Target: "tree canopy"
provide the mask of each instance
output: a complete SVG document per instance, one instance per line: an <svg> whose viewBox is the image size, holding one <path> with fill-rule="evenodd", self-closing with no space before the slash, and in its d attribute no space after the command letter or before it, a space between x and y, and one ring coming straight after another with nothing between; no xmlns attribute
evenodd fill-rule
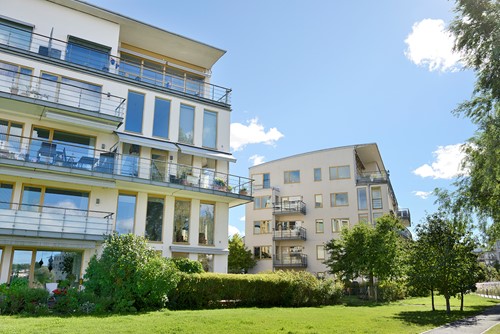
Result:
<svg viewBox="0 0 500 334"><path fill-rule="evenodd" d="M237 234L235 234L229 239L229 243L228 247L229 251L228 260L228 272L233 273L238 273L247 272L251 268L252 268L256 265L256 261L253 257L251 251L246 249L242 237Z"/></svg>

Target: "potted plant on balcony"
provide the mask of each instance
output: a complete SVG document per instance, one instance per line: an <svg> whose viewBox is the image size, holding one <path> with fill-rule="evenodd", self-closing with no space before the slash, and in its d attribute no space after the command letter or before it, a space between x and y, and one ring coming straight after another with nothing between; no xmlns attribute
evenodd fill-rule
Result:
<svg viewBox="0 0 500 334"><path fill-rule="evenodd" d="M224 191L227 189L226 182L221 178L215 177L217 178L214 178L213 186L214 184L214 189Z"/></svg>
<svg viewBox="0 0 500 334"><path fill-rule="evenodd" d="M245 197L248 193L247 189L246 187L242 187L239 191L240 196L241 195L245 195Z"/></svg>
<svg viewBox="0 0 500 334"><path fill-rule="evenodd" d="M14 86L11 86L10 90L12 94L18 94L19 90L19 87L16 85L12 85Z"/></svg>

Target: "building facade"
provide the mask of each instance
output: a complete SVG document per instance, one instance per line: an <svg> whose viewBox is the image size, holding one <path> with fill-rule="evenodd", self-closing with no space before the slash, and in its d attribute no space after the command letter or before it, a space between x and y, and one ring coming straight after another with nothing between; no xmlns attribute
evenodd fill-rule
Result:
<svg viewBox="0 0 500 334"><path fill-rule="evenodd" d="M327 149L292 156L250 167L250 175L254 182L254 202L246 205L245 243L253 253L258 262L251 272L257 272L283 269L306 270L320 277L326 276L327 268L323 263L325 256L324 244L334 238L339 238L342 229L351 227L359 223L374 223L378 217L391 212L398 215L402 220L406 227L410 226L410 210L399 208L389 177L376 144L365 144ZM404 236L411 238L411 233L406 228Z"/></svg>
<svg viewBox="0 0 500 334"><path fill-rule="evenodd" d="M208 271L227 272L228 208L252 201L250 179L229 174L229 163L236 161L229 152L230 106L230 90L210 82L211 69L225 51L84 2L73 0L0 0L0 189L0 284L16 278L28 279L33 285L42 285L65 277L75 281L82 277L89 259L100 250L105 235L113 232L143 234L157 251L166 257L185 257L202 262Z"/></svg>

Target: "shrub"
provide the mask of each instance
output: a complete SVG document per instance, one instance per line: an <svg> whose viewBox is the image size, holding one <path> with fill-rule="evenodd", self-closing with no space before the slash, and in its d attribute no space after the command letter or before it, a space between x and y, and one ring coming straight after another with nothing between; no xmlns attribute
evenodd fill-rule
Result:
<svg viewBox="0 0 500 334"><path fill-rule="evenodd" d="M202 273L204 272L202 264L198 261L194 261L187 258L171 258L170 260L175 266L179 271L186 273Z"/></svg>
<svg viewBox="0 0 500 334"><path fill-rule="evenodd" d="M3 284L0 290L0 314L17 314L21 313L40 314L45 314L48 312L47 301L49 294L45 289L35 288L29 288L27 280L18 279L12 281L9 287Z"/></svg>
<svg viewBox="0 0 500 334"><path fill-rule="evenodd" d="M378 300L387 302L391 301L400 300L405 298L407 294L406 292L406 288L403 282L395 281L381 281L378 285L378 294L379 292Z"/></svg>
<svg viewBox="0 0 500 334"><path fill-rule="evenodd" d="M98 311L110 310L117 312L131 312L150 309L157 309L165 306L166 299L170 290L174 288L179 280L179 273L171 261L164 258L154 250L149 247L145 238L131 234L123 235L114 234L107 237L102 254L99 258L95 256L90 260L87 270L84 284L87 292L92 293L101 300L103 309Z"/></svg>

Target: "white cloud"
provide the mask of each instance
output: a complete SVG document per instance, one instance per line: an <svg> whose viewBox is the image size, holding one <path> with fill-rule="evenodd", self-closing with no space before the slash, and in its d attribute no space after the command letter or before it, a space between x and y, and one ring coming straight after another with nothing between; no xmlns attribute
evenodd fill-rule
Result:
<svg viewBox="0 0 500 334"><path fill-rule="evenodd" d="M235 234L239 234L241 236L245 235L243 234L242 234L238 228L234 226L230 225L228 227L228 237L232 237Z"/></svg>
<svg viewBox="0 0 500 334"><path fill-rule="evenodd" d="M262 124L259 124L257 118L253 118L245 124L237 123L232 123L230 127L231 139L231 148L235 151L243 149L246 145L250 144L254 144L263 143L267 145L274 145L276 141L280 139L285 136L275 127L269 129L267 132Z"/></svg>
<svg viewBox="0 0 500 334"><path fill-rule="evenodd" d="M253 166L258 165L264 162L264 158L266 157L259 155L255 154L249 158L249 161L253 163L252 164Z"/></svg>
<svg viewBox="0 0 500 334"><path fill-rule="evenodd" d="M460 54L453 52L454 38L451 33L446 30L444 21L440 19L425 19L413 24L412 31L405 40L407 47L405 54L407 58L417 65L426 67L431 71L456 71L460 66Z"/></svg>
<svg viewBox="0 0 500 334"><path fill-rule="evenodd" d="M428 198L433 192L431 191L413 191L412 193L416 196L422 198L420 199L424 199L424 200Z"/></svg>
<svg viewBox="0 0 500 334"><path fill-rule="evenodd" d="M243 217L240 217L240 221L245 222L246 221L246 217L245 216L241 216Z"/></svg>
<svg viewBox="0 0 500 334"><path fill-rule="evenodd" d="M427 177L431 177L435 179L451 179L464 174L468 172L462 168L461 165L465 155L463 151L463 144L454 144L456 145L439 146L433 153L436 160L430 164L425 164L414 170L413 173L424 178Z"/></svg>

